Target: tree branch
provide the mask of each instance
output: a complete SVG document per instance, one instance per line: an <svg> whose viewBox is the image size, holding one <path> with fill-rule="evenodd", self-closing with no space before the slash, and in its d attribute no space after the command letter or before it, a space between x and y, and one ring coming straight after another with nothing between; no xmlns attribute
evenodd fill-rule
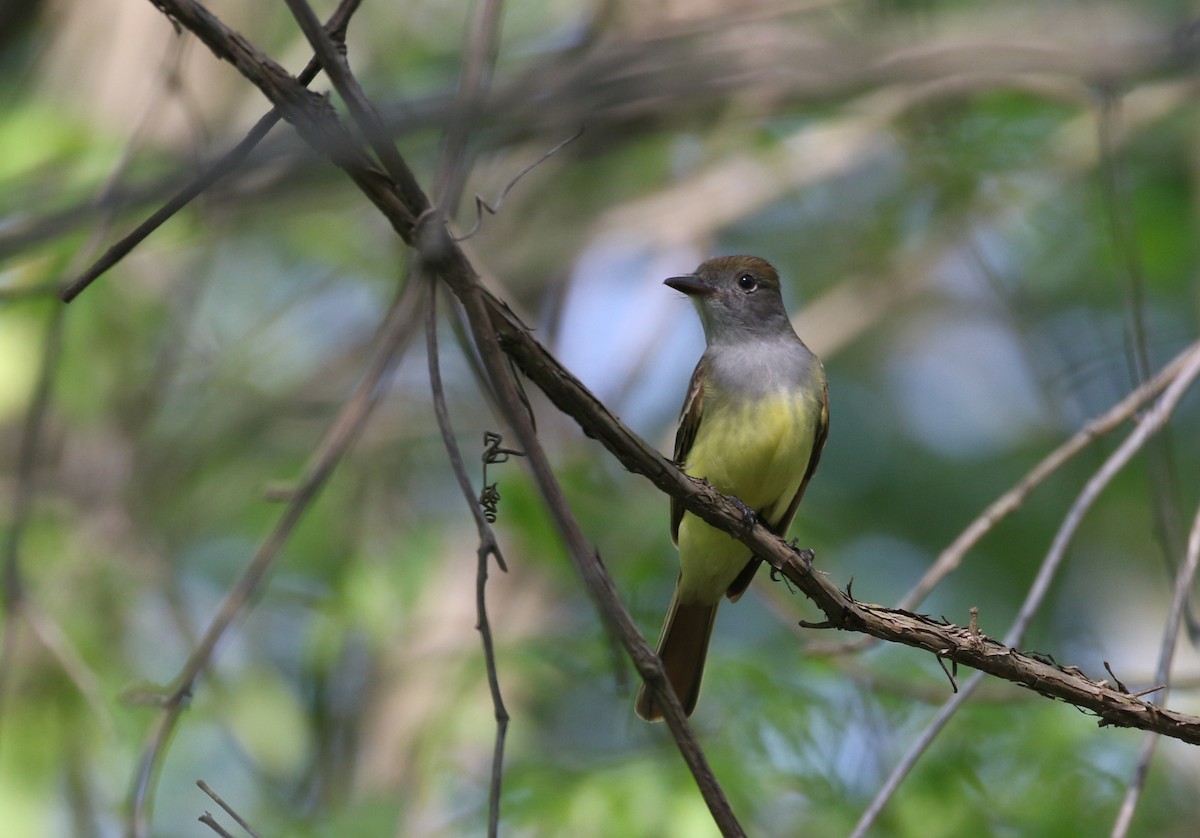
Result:
<svg viewBox="0 0 1200 838"><path fill-rule="evenodd" d="M509 717L501 692L492 636L486 605L486 586L489 562L493 555L502 571L506 569L497 538L471 484L450 420L441 377L437 336L436 288L430 288L426 301L425 323L427 362L432 396L437 422L451 467L474 520L479 538L477 550L476 599L477 628L480 633L488 682L497 726L489 788L488 836L494 838L498 834L500 811L500 797L503 774L503 758Z"/></svg>
<svg viewBox="0 0 1200 838"><path fill-rule="evenodd" d="M911 613L855 601L798 558L795 551L760 525L747 534L738 507L708 486L692 480L628 430L552 357L502 303L480 286L468 261L446 232L443 222L428 212L430 204L406 165L396 165L391 152L375 143L389 173L381 172L357 145L325 101L300 88L271 61L193 2L186 0L153 0L155 5L198 34L219 56L231 62L270 97L309 142L332 158L381 210L404 240L416 245L426 267L440 275L462 303L504 414L529 457L533 474L587 588L610 620L642 676L656 685L662 683L661 665L634 626L598 556L591 549L568 508L500 351L508 353L546 394L630 470L643 475L704 520L734 535L796 584L825 613L829 625L913 646L1020 684L1096 713L1106 723L1152 730L1200 745L1200 718L1165 710L1074 671L1021 653L970 631ZM667 721L720 826L728 835L741 833L672 694L667 690ZM372 110L358 101L347 69L338 87L370 139L374 133ZM318 54L327 55L330 47L326 33L307 29ZM290 0L294 8L304 7L298 0Z"/></svg>
<svg viewBox="0 0 1200 838"><path fill-rule="evenodd" d="M1089 480L1073 503L1058 530L1020 609L1001 646L1008 649L1020 642L1029 623L1039 608L1084 516L1116 474L1164 427L1178 401L1200 374L1200 344L1188 351L1178 373L1155 405L1143 416L1141 421ZM1167 711L1128 693L1119 681L1115 690L1105 681L1097 682L1086 678L1078 668L1053 665L1052 670L1070 677L1068 681L1048 691L1045 674L1019 660L1018 670L1027 680L1003 676L1045 695L1066 701L1098 715L1104 724L1141 728L1200 745L1200 719ZM941 709L931 724L911 746L889 776L857 824L852 838L864 836L890 797L936 735L979 685L987 668L962 660L980 670ZM1044 667L1053 661L1029 658Z"/></svg>
<svg viewBox="0 0 1200 838"><path fill-rule="evenodd" d="M193 178L133 230L107 249L104 254L58 292L63 302L70 302L98 278L114 266L159 227L189 204L195 198L240 167L282 117L278 108L273 108L260 118L240 142ZM346 27L362 0L342 0L325 25L332 38L339 43L344 41ZM310 60L297 77L299 84L306 86L314 80L320 69L320 64L315 58Z"/></svg>
<svg viewBox="0 0 1200 838"><path fill-rule="evenodd" d="M300 482L288 495L287 505L273 528L226 597L164 699L162 712L142 753L130 797L127 831L132 836L147 835L152 785L174 728L200 674L210 663L218 643L260 590L284 545L358 434L378 399L380 382L391 369L414 331L422 282L407 282L378 331L373 357L356 390L343 406L310 458Z"/></svg>
<svg viewBox="0 0 1200 838"><path fill-rule="evenodd" d="M442 229L426 223L427 238L419 243L424 257L448 283L471 315L473 298L488 314L500 346L562 411L573 417L588 435L597 439L628 469L646 477L659 488L681 501L686 509L711 524L735 535L800 587L837 627L916 646L1097 712L1110 723L1152 729L1200 745L1200 718L1166 711L1108 688L1097 691L1096 683L1005 648L999 651L971 637L968 645L955 626L943 626L905 612L856 602L821 576L795 563L795 551L760 525L747 534L738 507L710 487L691 479L627 428L540 345L505 305L476 283L464 255ZM312 127L317 137L340 134L325 123L337 121L332 112L301 97L287 95L280 98L304 113L296 121ZM240 42L202 15L183 13L175 16L190 27L195 24L206 43L214 41L216 54L225 58ZM385 212L397 203L397 192L380 201L381 182L352 169L364 158L349 152L337 161ZM239 53L235 65L270 96L280 82L269 70L263 72ZM155 4L171 12L195 5L185 0L154 0ZM400 218L412 218L412 208L403 207ZM407 239L413 239L415 227L407 229ZM472 319L473 330L481 325ZM486 360L487 346L481 346Z"/></svg>
<svg viewBox="0 0 1200 838"><path fill-rule="evenodd" d="M1162 687L1155 692L1153 703L1158 706L1165 704L1171 687L1171 668L1173 663L1180 626L1186 610L1188 597L1200 563L1200 509L1197 509L1187 541L1185 556L1177 571L1171 606L1164 629L1154 683ZM1112 830L1112 838L1123 838L1127 833L1148 774L1150 761L1161 738L1153 733L1147 733L1144 738L1132 779Z"/></svg>
<svg viewBox="0 0 1200 838"><path fill-rule="evenodd" d="M795 584L824 612L831 626L917 647L1094 712L1108 724L1151 730L1200 745L1200 718L1163 709L1085 677L1076 670L1042 661L985 638L972 636L966 629L936 621L907 611L857 602L807 565L800 563L794 549L759 525L747 535L737 506L704 483L693 481L635 436L562 367L520 325L498 308L502 344L527 374L559 408L579 422L585 433L603 443L625 467L650 479L657 487L679 499L689 511L738 538ZM1174 382L1176 399L1200 369L1200 346L1193 346L1179 367ZM1148 419L1143 419L1140 432L1149 433Z"/></svg>
<svg viewBox="0 0 1200 838"><path fill-rule="evenodd" d="M358 147L324 100L314 100L310 92L298 86L270 59L191 0L151 0L158 8L196 33L220 57L229 61L266 94L314 147L328 154L381 210L406 242L415 243L426 267L444 279L461 302L505 418L515 430L541 492L589 592L643 675L658 684L665 684L662 667L618 597L613 582L571 514L521 400L511 369L504 363L490 303L466 257L431 210L429 201L402 159L392 161L387 174L379 171ZM665 704L667 722L716 822L726 836L743 834L675 697L671 694ZM350 102L368 137L375 136L376 153L389 158L399 155L380 141L373 111L322 29L306 24L305 32L342 96ZM305 18L302 0L288 0L294 12ZM399 183L390 182L388 174L401 179Z"/></svg>

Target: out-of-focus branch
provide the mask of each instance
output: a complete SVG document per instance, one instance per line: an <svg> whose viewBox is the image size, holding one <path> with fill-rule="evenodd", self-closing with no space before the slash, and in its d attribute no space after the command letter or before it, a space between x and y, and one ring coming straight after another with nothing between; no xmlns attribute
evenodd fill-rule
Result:
<svg viewBox="0 0 1200 838"><path fill-rule="evenodd" d="M431 288L427 297L425 322L427 362L433 403L437 422L451 467L474 520L479 538L477 550L476 599L477 628L480 633L488 682L497 725L489 790L488 836L494 838L498 833L504 749L509 719L500 687L492 636L486 605L486 586L489 563L494 555L500 569L506 569L497 538L471 484L451 423L442 383L437 335L436 288Z"/></svg>
<svg viewBox="0 0 1200 838"><path fill-rule="evenodd" d="M15 487L2 560L2 599L4 614L2 626L3 637L0 641L0 717L7 698L17 642L17 633L28 604L21 562L22 545L33 503L35 472L53 389L59 370L59 358L62 348L65 312L59 306L49 314L38 377L25 418L17 463ZM94 678L82 683L90 683Z"/></svg>
<svg viewBox="0 0 1200 838"><path fill-rule="evenodd" d="M417 246L425 266L445 280L462 304L505 420L514 428L539 487L587 589L644 677L665 682L661 664L635 625L616 592L615 585L575 521L535 433L508 363L504 362L495 316L508 312L480 286L473 269L436 214L428 212L431 205L402 159L393 159L387 173L381 172L357 145L325 101L294 84L276 63L192 0L152 0L159 9L197 34L217 56L229 61L278 106L306 140L331 157L386 216L402 239ZM667 722L716 822L726 836L743 833L673 694L665 703ZM331 65L325 65L339 93L349 102L381 157L399 156L382 142L374 123L375 113L323 30L306 24L305 31L319 56L330 56ZM306 6L298 0L289 0L294 12L304 19ZM388 175L402 180L394 184Z"/></svg>
<svg viewBox="0 0 1200 838"><path fill-rule="evenodd" d="M1187 351L1183 365L1153 407L1143 415L1140 422L1088 481L1065 516L1013 623L1004 639L1003 649L1020 643L1029 624L1041 606L1083 518L1116 474L1164 428L1178 402L1200 375L1200 344ZM1118 680L1118 688L1088 679L1075 667L1054 667L1079 682L1048 691L1042 674L1029 671L1035 681L1016 680L1042 694L1061 699L1093 712L1105 723L1137 728L1178 738L1193 744L1200 744L1200 719L1159 709L1154 703L1128 693ZM857 824L852 838L864 836L899 785L937 734L980 684L985 667L975 666L981 673L971 678L941 709L935 718L897 764Z"/></svg>
<svg viewBox="0 0 1200 838"><path fill-rule="evenodd" d="M408 281L398 296L378 332L372 358L357 388L342 408L313 453L297 486L288 493L288 502L278 521L230 591L163 700L163 709L150 734L140 759L131 794L127 831L132 837L148 834L151 791L168 742L200 674L210 663L218 643L260 590L283 547L343 456L357 437L380 394L380 383L392 368L419 323L419 301L426 285Z"/></svg>
<svg viewBox="0 0 1200 838"><path fill-rule="evenodd" d="M1018 683L1092 711L1111 724L1155 729L1186 741L1200 743L1200 719L1160 709L1111 688L1097 687L1098 683L973 636L962 637L966 630L942 625L902 611L857 603L820 575L800 566L791 547L759 526L746 535L739 508L710 487L692 480L651 447L631 433L542 347L501 302L474 283L474 276L457 247L437 224L429 224L417 238L427 260L463 301L470 317L476 304L485 308L501 346L560 408L577 420L586 432L606 446L626 467L649 478L657 486L680 500L689 511L738 537L792 580L825 612L833 626L915 646ZM308 114L304 120L331 119L333 114ZM317 132L321 137L334 131L326 126ZM251 70L247 76L258 83L259 74ZM177 6L177 2L159 1L161 5ZM369 180L356 173L356 183ZM472 318L473 330L481 326ZM486 360L487 346L480 346Z"/></svg>
<svg viewBox="0 0 1200 838"><path fill-rule="evenodd" d="M193 178L133 230L106 250L104 254L76 278L68 282L59 294L63 302L70 302L98 278L114 266L152 233L191 202L196 197L209 189L223 178L238 169L281 118L280 110L273 108L260 118L243 139L227 152ZM350 18L363 0L343 0L324 26L336 42L343 42ZM296 78L301 85L307 85L315 78L320 69L320 63L312 58Z"/></svg>
<svg viewBox="0 0 1200 838"><path fill-rule="evenodd" d="M233 37L209 15L187 0L155 0L157 5L197 32L222 57L229 59L283 108L307 140L332 156L386 215L403 238L416 244L427 267L442 277L462 303L504 413L526 451L537 482L592 596L601 604L645 679L662 679L661 666L628 617L600 560L591 550L568 509L524 409L501 351L508 353L560 408L576 419L588 434L601 441L627 468L646 476L697 516L733 534L788 577L827 614L827 626L856 631L919 648L1009 680L1096 713L1105 723L1144 728L1200 745L1200 719L1162 709L1073 671L1020 653L980 634L903 611L857 602L799 560L794 550L760 526L747 533L738 506L706 485L694 481L626 429L541 346L501 303L480 287L470 266L439 220L427 214L428 202L406 168L387 167L405 182L393 183L361 153L328 107L289 88L270 63L238 37ZM668 723L725 832L740 832L716 786L705 787L707 769L698 750L690 751L689 730L672 696L668 703ZM1168 392L1177 397L1186 385L1182 372ZM1170 413L1165 407L1158 415L1159 426ZM1200 368L1200 352L1188 369ZM1030 596L1039 595L1045 586L1038 584Z"/></svg>
<svg viewBox="0 0 1200 838"><path fill-rule="evenodd" d="M958 567L967 553L989 532L1010 514L1021 507L1028 496L1051 475L1099 438L1130 420L1145 402L1161 392L1178 377L1181 371L1200 348L1200 344L1194 344L1174 358L1147 382L1133 391L1102 415L1089 422L1069 439L1045 457L1010 489L990 504L938 557L914 587L901 600L897 607L901 609L911 609L921 602L941 580Z"/></svg>
<svg viewBox="0 0 1200 838"><path fill-rule="evenodd" d="M987 10L959 15L957 27L914 32L911 28L879 29L848 38L843 27L832 30L784 5L784 9L759 7L697 20L650 35L612 37L546 55L521 73L498 80L473 120L487 143L562 136L586 121L596 138L618 131L626 138L660 128L664 101L670 101L672 115L686 128L736 96L740 110L767 103L773 110L805 103L823 103L908 87L952 96L1001 89L1028 89L1033 95L1090 107L1087 93L1098 79L1114 87L1131 87L1164 78L1190 79L1197 51L1195 30L1181 33L1138 16L1107 17L1104 48L1098 50L1095 7L1072 23L1059 8L1050 23L1031 9L1019 19ZM79 205L42 218L9 219L0 235L0 257L93 221L95 207ZM455 94L446 92L382 107L388 136L443 127L457 107ZM165 191L180 189L174 174L166 182L124 191L112 199L124 208L165 199ZM294 158L293 148L281 144L264 157L275 166ZM1060 35L1050 42L1043 33L1052 30Z"/></svg>
<svg viewBox="0 0 1200 838"><path fill-rule="evenodd" d="M467 151L469 130L484 104L493 76L498 50L503 4L500 0L477 0L472 5L458 86L443 136L441 154L433 192L435 204L439 206L448 218L454 216L470 169Z"/></svg>
<svg viewBox="0 0 1200 838"><path fill-rule="evenodd" d="M1198 508L1188 537L1184 560L1180 565L1176 575L1172 602L1164 628L1154 682L1162 688L1155 693L1153 701L1158 706L1164 705L1170 692L1171 682L1171 672L1180 626L1184 616L1190 591L1200 563L1200 510ZM1150 762L1160 740L1157 734L1147 733L1144 738L1134 773L1111 833L1112 838L1122 838L1127 834L1148 775Z"/></svg>

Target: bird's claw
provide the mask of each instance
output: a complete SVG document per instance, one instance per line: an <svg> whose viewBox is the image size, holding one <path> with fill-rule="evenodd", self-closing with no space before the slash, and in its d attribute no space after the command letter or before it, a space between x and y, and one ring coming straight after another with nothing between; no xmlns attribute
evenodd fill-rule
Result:
<svg viewBox="0 0 1200 838"><path fill-rule="evenodd" d="M737 498L731 495L730 499L740 512L744 536L749 536L757 522L757 514Z"/></svg>
<svg viewBox="0 0 1200 838"><path fill-rule="evenodd" d="M794 545L792 546L796 551L800 560L808 571L812 570L815 557L815 551L810 548L804 548L796 549Z"/></svg>

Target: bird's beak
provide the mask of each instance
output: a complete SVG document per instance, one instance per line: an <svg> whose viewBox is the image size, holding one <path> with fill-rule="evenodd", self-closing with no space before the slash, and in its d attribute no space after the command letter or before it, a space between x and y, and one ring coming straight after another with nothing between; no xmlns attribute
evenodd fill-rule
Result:
<svg viewBox="0 0 1200 838"><path fill-rule="evenodd" d="M687 275L668 278L664 280L664 284L689 296L698 297L708 297L716 294L716 289L702 280L696 275Z"/></svg>

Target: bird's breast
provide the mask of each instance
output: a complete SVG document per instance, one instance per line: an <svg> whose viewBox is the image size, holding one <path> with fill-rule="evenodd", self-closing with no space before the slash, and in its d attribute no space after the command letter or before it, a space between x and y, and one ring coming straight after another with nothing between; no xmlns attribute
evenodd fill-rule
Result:
<svg viewBox="0 0 1200 838"><path fill-rule="evenodd" d="M805 473L817 430L820 406L809 393L780 390L754 399L737 399L724 404L717 400L706 400L703 420L685 464L685 471L692 476L706 479L721 493L734 495L752 509L766 513L769 520L777 520L788 507Z"/></svg>

